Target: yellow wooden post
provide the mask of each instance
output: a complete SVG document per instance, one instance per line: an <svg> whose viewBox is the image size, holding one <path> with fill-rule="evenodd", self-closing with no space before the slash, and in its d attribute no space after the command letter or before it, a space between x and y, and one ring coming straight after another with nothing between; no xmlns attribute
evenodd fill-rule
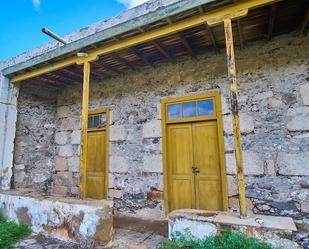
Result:
<svg viewBox="0 0 309 249"><path fill-rule="evenodd" d="M82 103L82 107L81 128L81 133L80 154L80 167L81 183L80 182L82 198L85 198L86 182L86 173L87 151L87 139L88 119L89 99L89 95L90 73L90 63L89 61L85 61L83 65L83 86Z"/></svg>
<svg viewBox="0 0 309 249"><path fill-rule="evenodd" d="M230 85L230 92L231 104L233 119L233 128L234 142L236 162L237 172L238 187L239 193L240 213L241 217L246 217L247 213L245 187L242 151L241 135L240 128L240 123L238 107L238 97L237 84L236 65L235 60L233 39L232 24L231 19L224 19L224 25L226 44L227 63L228 69L228 82Z"/></svg>

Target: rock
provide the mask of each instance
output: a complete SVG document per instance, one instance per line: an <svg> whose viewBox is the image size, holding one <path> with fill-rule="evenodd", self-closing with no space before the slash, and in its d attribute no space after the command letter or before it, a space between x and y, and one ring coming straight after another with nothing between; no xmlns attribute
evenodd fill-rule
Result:
<svg viewBox="0 0 309 249"><path fill-rule="evenodd" d="M63 131L61 132L57 132L55 135L55 143L58 144L63 145L67 143L68 139L68 132Z"/></svg>
<svg viewBox="0 0 309 249"><path fill-rule="evenodd" d="M21 171L14 173L14 181L17 183L23 183L26 177L26 175L24 171Z"/></svg>
<svg viewBox="0 0 309 249"><path fill-rule="evenodd" d="M64 186L56 185L53 187L53 195L57 196L58 195L62 196L66 196L68 192L68 187Z"/></svg>
<svg viewBox="0 0 309 249"><path fill-rule="evenodd" d="M303 104L303 105L307 105L305 106L309 105L309 83L306 83L300 86L300 92Z"/></svg>
<svg viewBox="0 0 309 249"><path fill-rule="evenodd" d="M270 175L275 175L276 173L275 168L275 164L273 160L266 160L265 163L265 174Z"/></svg>
<svg viewBox="0 0 309 249"><path fill-rule="evenodd" d="M143 160L143 166L144 164L143 171L146 172L155 172L162 173L163 171L162 156L161 154L159 155L144 155Z"/></svg>
<svg viewBox="0 0 309 249"><path fill-rule="evenodd" d="M241 133L246 134L250 133L254 131L254 122L253 117L245 113L240 113L240 127ZM229 135L231 135L233 134L232 115L227 115L223 116L223 122L224 132Z"/></svg>
<svg viewBox="0 0 309 249"><path fill-rule="evenodd" d="M68 169L72 172L78 172L76 173L80 172L80 157L76 156L72 157L69 157L68 160Z"/></svg>
<svg viewBox="0 0 309 249"><path fill-rule="evenodd" d="M259 101L264 99L269 98L273 96L273 92L271 91L266 91L268 92L263 92L255 95L252 100L255 101Z"/></svg>
<svg viewBox="0 0 309 249"><path fill-rule="evenodd" d="M80 130L74 130L71 134L71 144L80 144L81 134Z"/></svg>
<svg viewBox="0 0 309 249"><path fill-rule="evenodd" d="M309 133L307 133L303 134L294 136L292 137L298 139L309 138Z"/></svg>
<svg viewBox="0 0 309 249"><path fill-rule="evenodd" d="M31 177L33 182L36 183L41 183L45 181L49 178L49 175L45 172L37 172L33 171L35 172L31 172Z"/></svg>
<svg viewBox="0 0 309 249"><path fill-rule="evenodd" d="M128 171L128 162L126 158L125 157L117 156L110 156L109 165L109 172L122 173L127 173Z"/></svg>
<svg viewBox="0 0 309 249"><path fill-rule="evenodd" d="M263 175L264 173L264 169L262 160L259 157L256 153L248 151L243 151L243 157L244 173L247 175ZM231 174L235 175L236 173L236 164L235 155L233 154L226 154L226 168L227 174Z"/></svg>
<svg viewBox="0 0 309 249"><path fill-rule="evenodd" d="M70 107L68 106L58 106L57 111L58 118L64 118L68 117L69 111L70 113Z"/></svg>
<svg viewBox="0 0 309 249"><path fill-rule="evenodd" d="M73 185L73 181L72 172L68 172L68 171L66 172L57 172L55 180L55 184L57 185L64 186L71 186Z"/></svg>
<svg viewBox="0 0 309 249"><path fill-rule="evenodd" d="M270 203L271 206L280 210L286 210L296 212L298 211L297 207L296 207L294 202L275 202L275 201Z"/></svg>
<svg viewBox="0 0 309 249"><path fill-rule="evenodd" d="M280 100L276 98L270 98L269 100L268 98L267 104L268 108L272 108L275 109L281 107L283 104L284 103Z"/></svg>
<svg viewBox="0 0 309 249"><path fill-rule="evenodd" d="M161 137L161 121L159 120L153 120L149 122L148 122L143 125L143 138L156 138Z"/></svg>
<svg viewBox="0 0 309 249"><path fill-rule="evenodd" d="M127 131L124 127L123 125L111 125L109 130L110 136L110 141L123 141L127 139Z"/></svg>
<svg viewBox="0 0 309 249"><path fill-rule="evenodd" d="M148 192L147 195L147 199L152 201L156 201L163 200L163 192L159 191L150 191L152 192Z"/></svg>
<svg viewBox="0 0 309 249"><path fill-rule="evenodd" d="M279 152L277 162L278 166L279 174L284 175L290 175L309 176L309 164L308 166L309 158L309 152L289 153L283 152Z"/></svg>
<svg viewBox="0 0 309 249"><path fill-rule="evenodd" d="M309 129L309 107L299 107L297 108L292 108L288 109L287 115L289 120L287 125L287 129L290 131L308 131Z"/></svg>
<svg viewBox="0 0 309 249"><path fill-rule="evenodd" d="M73 149L72 145L67 145L69 144L65 145L59 146L59 156L65 157L69 157L73 156Z"/></svg>
<svg viewBox="0 0 309 249"><path fill-rule="evenodd" d="M57 156L56 158L56 162L55 169L58 171L64 171L68 170L68 166L67 159L65 157L61 157Z"/></svg>
<svg viewBox="0 0 309 249"><path fill-rule="evenodd" d="M301 212L305 213L309 213L309 201L303 201L305 202L301 202Z"/></svg>
<svg viewBox="0 0 309 249"><path fill-rule="evenodd" d="M227 187L228 195L229 197L234 196L238 194L237 184L237 180L235 176L233 176L227 175Z"/></svg>
<svg viewBox="0 0 309 249"><path fill-rule="evenodd" d="M23 170L25 169L25 165L23 164L16 164L15 163L14 168L16 171Z"/></svg>
<svg viewBox="0 0 309 249"><path fill-rule="evenodd" d="M114 174L109 173L108 176L108 188L114 188L115 186L115 179Z"/></svg>
<svg viewBox="0 0 309 249"><path fill-rule="evenodd" d="M121 190L109 189L108 194L109 197L111 198L115 198L119 199L122 198L122 192Z"/></svg>

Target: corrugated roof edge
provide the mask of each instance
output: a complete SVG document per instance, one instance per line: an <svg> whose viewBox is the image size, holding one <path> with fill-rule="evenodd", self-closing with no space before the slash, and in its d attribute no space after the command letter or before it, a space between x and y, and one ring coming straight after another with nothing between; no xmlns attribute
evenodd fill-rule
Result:
<svg viewBox="0 0 309 249"><path fill-rule="evenodd" d="M24 57L20 62L16 56L4 62L5 66L1 73L6 76L50 60L69 53L77 51L85 47L90 45L137 28L185 11L204 4L213 2L216 0L152 0L141 5L126 11L115 17L99 22L74 32L63 38L68 40L72 39L72 41L66 45L61 46L56 42L52 42L45 44L45 46L23 53ZM39 55L36 50L41 48ZM31 52L36 55L32 58ZM75 41L73 37L76 37L79 36ZM86 33L86 30L92 30Z"/></svg>

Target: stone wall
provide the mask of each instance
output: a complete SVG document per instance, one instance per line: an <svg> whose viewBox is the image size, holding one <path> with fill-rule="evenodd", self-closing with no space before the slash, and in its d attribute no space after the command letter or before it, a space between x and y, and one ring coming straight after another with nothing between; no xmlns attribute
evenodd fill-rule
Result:
<svg viewBox="0 0 309 249"><path fill-rule="evenodd" d="M291 216L301 223L307 223L309 196L309 167L308 163L309 151L309 36L284 35L269 42L261 41L250 44L243 50L236 51L238 66L240 100L239 100L246 180L248 207L256 213L286 215ZM109 179L109 197L115 199L115 208L120 211L133 211L139 213L141 208L151 208L151 214L163 214L163 181L160 101L165 98L184 96L216 90L221 91L223 117L229 204L230 210L238 210L238 204L235 171L235 162L231 121L232 119L229 108L229 87L226 82L226 60L224 51L218 54L212 53L194 58L187 58L172 64L166 64L146 69L142 69L109 79L92 81L90 92L90 110L110 108ZM53 190L55 194L78 196L79 176L79 128L81 109L81 86L74 86L63 91L58 95L57 126L55 141L57 145L56 172Z"/></svg>
<svg viewBox="0 0 309 249"><path fill-rule="evenodd" d="M35 89L29 85L22 85L18 101L18 110L16 132L14 152L14 171L13 184L15 188L33 188L46 194L50 194L55 171L55 163L56 147L54 144L54 140L56 128L57 98L57 93L50 91L46 92L39 89Z"/></svg>

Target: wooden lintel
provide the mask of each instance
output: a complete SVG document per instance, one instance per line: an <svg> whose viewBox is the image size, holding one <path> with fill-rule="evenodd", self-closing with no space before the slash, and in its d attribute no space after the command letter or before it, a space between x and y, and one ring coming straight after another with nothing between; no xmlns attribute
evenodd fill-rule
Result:
<svg viewBox="0 0 309 249"><path fill-rule="evenodd" d="M272 38L275 22L277 10L277 3L275 3L270 6L270 12L269 17L268 28L267 39L270 40Z"/></svg>
<svg viewBox="0 0 309 249"><path fill-rule="evenodd" d="M242 148L240 126L240 122L238 106L238 100L237 79L236 64L234 50L233 34L232 27L232 23L231 19L224 20L224 25L226 45L226 49L228 72L228 83L230 86L230 96L231 106L233 121L233 131L235 152L237 175L238 186L240 207L240 211L241 217L246 217L247 215L246 198L245 187L244 172L242 152Z"/></svg>
<svg viewBox="0 0 309 249"><path fill-rule="evenodd" d="M81 128L81 133L80 154L80 164L81 184L80 183L81 192L84 199L86 196L86 171L87 155L88 135L87 137L88 122L89 100L89 96L90 74L90 62L86 61L84 64L83 81L82 103L82 107Z"/></svg>
<svg viewBox="0 0 309 249"><path fill-rule="evenodd" d="M300 29L300 34L304 34L307 26L309 22L309 5L308 3L307 8L305 14L304 19L301 24Z"/></svg>

